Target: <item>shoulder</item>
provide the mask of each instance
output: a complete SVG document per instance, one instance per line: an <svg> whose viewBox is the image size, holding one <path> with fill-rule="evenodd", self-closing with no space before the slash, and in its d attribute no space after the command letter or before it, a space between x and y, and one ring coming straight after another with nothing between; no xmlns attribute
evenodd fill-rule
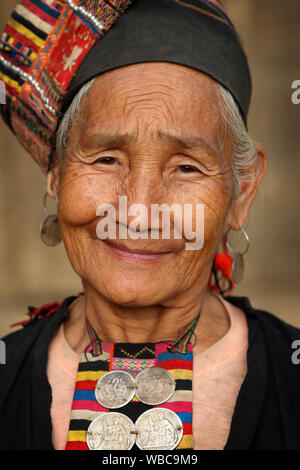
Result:
<svg viewBox="0 0 300 470"><path fill-rule="evenodd" d="M276 314L257 308L252 307L251 303L248 297L229 296L225 299L239 308L245 313L248 324L248 326L252 329L255 323L261 327L261 328L266 329L266 333L272 336L275 341L276 338L290 341L292 339L296 337L300 339L300 328L292 325L279 318Z"/></svg>
<svg viewBox="0 0 300 470"><path fill-rule="evenodd" d="M68 314L70 303L77 297L69 297L62 302L55 302L29 311L29 320L22 322L23 328L4 337L3 341L6 347L6 363L0 366L0 418L1 428L8 430L0 439L0 449L21 449L44 448L49 449L51 442L51 422L50 418L51 394L51 389L47 376L47 367L49 348L52 339L57 330ZM14 426L14 423L19 423L19 426ZM27 431L24 436L24 426ZM36 442L32 448L34 439Z"/></svg>
<svg viewBox="0 0 300 470"><path fill-rule="evenodd" d="M51 339L59 325L66 317L68 313L68 306L78 297L74 296L69 296L61 302L52 302L37 308L33 307L28 307L27 319L11 326L16 327L20 326L23 327L9 334L2 338L2 342L5 346L6 358L5 365L6 363L5 371L11 365L25 357L37 342L38 338L42 336ZM44 347L49 347L46 343Z"/></svg>
<svg viewBox="0 0 300 470"><path fill-rule="evenodd" d="M300 362L300 328L292 325L282 320L272 313L257 308L253 308L248 297L240 297L232 296L227 298L228 301L237 306L245 313L247 321L248 327L249 351L259 348L266 351L268 358L268 364L273 366L276 372L285 377L289 375L296 379L300 386L300 366L295 368ZM248 354L250 359L254 354Z"/></svg>

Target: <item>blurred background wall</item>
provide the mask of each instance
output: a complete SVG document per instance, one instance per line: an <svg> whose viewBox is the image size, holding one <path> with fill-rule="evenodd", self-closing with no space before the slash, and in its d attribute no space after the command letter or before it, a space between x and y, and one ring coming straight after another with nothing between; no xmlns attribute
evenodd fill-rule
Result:
<svg viewBox="0 0 300 470"><path fill-rule="evenodd" d="M300 80L300 0L223 0L225 5L239 31L248 55L253 78L253 99L250 113L249 128L253 137L264 145L269 158L269 167L249 219L247 230L251 241L250 249L245 258L246 270L243 283L235 290L235 294L248 296L254 306L270 311L285 320L300 327L300 158L299 150L300 136L300 107L291 103L291 85L294 80ZM45 181L38 168L1 120L0 127L0 337L10 331L9 324L23 319L28 305L38 306L48 302L58 301L81 290L80 281L72 270L62 246L55 248L48 248L40 242L39 227L44 217L42 203L45 187ZM19 2L15 0L2 0L0 7L0 25L1 31L12 9Z"/></svg>

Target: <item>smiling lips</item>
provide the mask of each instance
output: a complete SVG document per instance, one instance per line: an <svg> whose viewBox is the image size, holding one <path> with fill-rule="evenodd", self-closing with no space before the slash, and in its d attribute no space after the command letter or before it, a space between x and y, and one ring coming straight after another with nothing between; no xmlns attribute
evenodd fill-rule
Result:
<svg viewBox="0 0 300 470"><path fill-rule="evenodd" d="M110 250L110 252L120 259L124 259L143 262L153 262L161 259L167 255L171 254L173 251L159 251L140 249L132 249L122 243L106 239L102 241L106 247Z"/></svg>

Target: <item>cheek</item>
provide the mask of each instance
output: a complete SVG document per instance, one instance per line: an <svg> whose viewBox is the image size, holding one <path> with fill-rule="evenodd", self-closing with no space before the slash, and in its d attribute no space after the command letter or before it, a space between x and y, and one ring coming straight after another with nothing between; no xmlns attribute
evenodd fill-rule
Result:
<svg viewBox="0 0 300 470"><path fill-rule="evenodd" d="M230 208L231 197L225 188L221 188L217 191L211 191L208 196L205 202L204 233L204 247L209 255L215 253L217 247L221 240L225 227L228 212Z"/></svg>
<svg viewBox="0 0 300 470"><path fill-rule="evenodd" d="M62 224L75 225L82 225L92 222L96 217L97 208L100 204L107 203L113 204L117 193L118 184L115 178L110 175L97 174L94 172L85 170L84 173L74 171L70 172L62 178L59 194L59 219Z"/></svg>
<svg viewBox="0 0 300 470"><path fill-rule="evenodd" d="M194 236L190 248L182 251L181 268L185 274L184 279L184 285L195 282L199 277L209 276L211 263L221 240L224 229L227 214L230 207L230 192L227 186L219 181L206 180L205 182L196 185L192 188L190 187L183 197L184 203L193 202L193 212L192 221ZM197 217L196 204L203 204L203 211L201 214L201 218ZM185 230L190 228L185 226Z"/></svg>
<svg viewBox="0 0 300 470"><path fill-rule="evenodd" d="M177 191L177 200L182 206L186 204L193 207L189 212L184 212L188 215L185 221L185 225L189 226L194 231L198 229L199 231L200 222L204 223L205 241L209 241L213 236L215 232L222 230L231 202L230 192L230 188L219 179L214 180L209 177L201 182L195 184L183 186L180 191Z"/></svg>

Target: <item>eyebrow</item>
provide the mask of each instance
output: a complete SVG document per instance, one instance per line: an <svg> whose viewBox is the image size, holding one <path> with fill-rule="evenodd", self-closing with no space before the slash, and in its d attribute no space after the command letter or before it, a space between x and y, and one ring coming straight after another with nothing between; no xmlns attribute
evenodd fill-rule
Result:
<svg viewBox="0 0 300 470"><path fill-rule="evenodd" d="M159 139L172 145L186 150L203 149L213 156L219 157L220 153L217 148L213 148L206 140L199 136L178 136L158 130L157 135ZM112 134L97 132L99 133L94 134L83 140L82 144L83 146L96 145L107 148L120 147L137 140L137 135L127 133L121 134Z"/></svg>
<svg viewBox="0 0 300 470"><path fill-rule="evenodd" d="M131 134L126 133L121 135L115 134L97 133L90 136L84 138L81 144L84 146L88 146L91 144L98 145L109 148L118 147L129 143L136 138Z"/></svg>
<svg viewBox="0 0 300 470"><path fill-rule="evenodd" d="M217 148L213 148L206 140L199 136L181 136L181 137L159 131L158 130L158 134L161 139L183 149L188 150L199 148L206 150L207 152L215 156L219 156L219 152Z"/></svg>

